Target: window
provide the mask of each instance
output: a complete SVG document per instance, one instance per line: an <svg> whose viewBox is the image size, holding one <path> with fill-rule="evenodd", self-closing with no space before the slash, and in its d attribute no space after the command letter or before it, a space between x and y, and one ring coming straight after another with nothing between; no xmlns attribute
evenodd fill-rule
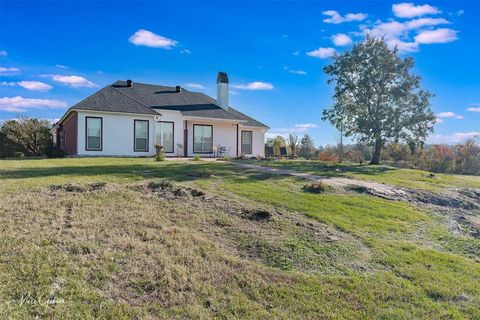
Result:
<svg viewBox="0 0 480 320"><path fill-rule="evenodd" d="M86 151L102 151L102 141L103 121L101 117L86 117ZM65 137L62 139L65 140Z"/></svg>
<svg viewBox="0 0 480 320"><path fill-rule="evenodd" d="M193 147L193 153L213 153L213 126L209 125L193 125L193 138L194 142Z"/></svg>
<svg viewBox="0 0 480 320"><path fill-rule="evenodd" d="M149 121L147 120L134 120L134 151L143 152L147 152L149 149L148 137L149 129Z"/></svg>
<svg viewBox="0 0 480 320"><path fill-rule="evenodd" d="M242 131L241 134L241 153L244 154L252 154L252 150L253 132L251 131Z"/></svg>
<svg viewBox="0 0 480 320"><path fill-rule="evenodd" d="M174 151L174 122L170 122L160 121L161 122L156 122L155 135L156 135L155 140L155 144L157 144L163 146L165 154L166 153L173 153Z"/></svg>

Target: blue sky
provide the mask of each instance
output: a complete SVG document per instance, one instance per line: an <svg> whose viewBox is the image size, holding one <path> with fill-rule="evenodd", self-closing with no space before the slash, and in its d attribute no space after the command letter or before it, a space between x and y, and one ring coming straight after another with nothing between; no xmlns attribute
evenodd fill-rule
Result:
<svg viewBox="0 0 480 320"><path fill-rule="evenodd" d="M295 1L197 2L97 1L0 1L0 119L9 119L19 114L54 119L59 118L67 108L104 86L121 79L168 85L179 85L215 96L216 72L225 70L230 77L231 105L269 125L271 134L310 133L317 145L334 144L339 134L328 124L321 121L321 111L330 106L333 88L327 84L322 68L331 61L330 54L351 48L351 43L362 40L366 33L385 36L390 45L397 45L405 56L414 56L416 63L414 71L423 77L422 86L437 95L432 100L432 106L440 120L430 141L453 143L480 132L480 6L478 1L430 1L413 3L398 1Z"/></svg>

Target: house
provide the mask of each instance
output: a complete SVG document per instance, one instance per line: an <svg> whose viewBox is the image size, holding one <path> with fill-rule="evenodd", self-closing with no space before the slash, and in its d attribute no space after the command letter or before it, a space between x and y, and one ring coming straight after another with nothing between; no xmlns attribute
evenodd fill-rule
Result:
<svg viewBox="0 0 480 320"><path fill-rule="evenodd" d="M140 83L135 83L131 80L119 81L107 86L70 108L52 130L54 142L68 155L77 156L154 156L156 144L163 146L165 155L173 157L212 156L264 156L265 133L269 128L264 124L229 106L228 78L226 73L220 72L217 78L217 100L202 93L190 91L178 86L172 87Z"/></svg>

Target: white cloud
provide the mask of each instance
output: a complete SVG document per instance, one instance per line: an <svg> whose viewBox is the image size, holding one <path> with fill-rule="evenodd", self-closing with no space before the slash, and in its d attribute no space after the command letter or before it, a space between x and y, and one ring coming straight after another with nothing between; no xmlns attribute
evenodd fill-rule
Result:
<svg viewBox="0 0 480 320"><path fill-rule="evenodd" d="M450 21L442 18L420 18L404 22L392 21L386 22L378 21L371 29L364 27L363 30L364 35L368 34L374 37L384 37L388 45L392 48L396 46L400 52L415 52L419 50L419 44L435 43L432 41L437 41L436 43L440 43L439 41L448 42L456 40L456 31L446 28L442 28L434 30L422 30L422 28L445 24L450 24ZM414 31L418 32L413 41L411 40L410 31Z"/></svg>
<svg viewBox="0 0 480 320"><path fill-rule="evenodd" d="M49 78L56 82L58 82L75 88L82 87L96 87L97 85L91 81L83 77L75 75L67 75L69 76L54 74L45 74L40 76L44 77Z"/></svg>
<svg viewBox="0 0 480 320"><path fill-rule="evenodd" d="M63 101L47 99L33 99L17 96L15 97L6 97L0 98L0 111L19 112L24 112L28 109L61 109L66 107L67 103Z"/></svg>
<svg viewBox="0 0 480 320"><path fill-rule="evenodd" d="M204 85L196 83L187 83L183 86L196 89L203 89L205 88Z"/></svg>
<svg viewBox="0 0 480 320"><path fill-rule="evenodd" d="M333 48L324 48L320 47L320 48L314 50L306 53L307 55L312 57L319 58L323 59L331 57L335 54L335 49Z"/></svg>
<svg viewBox="0 0 480 320"><path fill-rule="evenodd" d="M19 86L32 91L47 91L53 88L49 85L43 82L35 81L20 81L18 82L1 82L0 84L4 86Z"/></svg>
<svg viewBox="0 0 480 320"><path fill-rule="evenodd" d="M340 33L332 36L332 42L333 42L335 46L346 46L352 43L352 40L348 35Z"/></svg>
<svg viewBox="0 0 480 320"><path fill-rule="evenodd" d="M454 41L458 39L456 35L457 32L454 30L446 28L439 28L441 29L430 30L426 30L421 32L414 38L416 43L423 44L442 43L446 43Z"/></svg>
<svg viewBox="0 0 480 320"><path fill-rule="evenodd" d="M20 73L20 69L19 68L5 67L0 67L0 76L5 76L16 75Z"/></svg>
<svg viewBox="0 0 480 320"><path fill-rule="evenodd" d="M427 143L434 144L450 144L461 143L468 139L473 138L480 136L480 132L473 131L471 132L458 132L448 135L442 135L438 134L436 135L432 135L427 139Z"/></svg>
<svg viewBox="0 0 480 320"><path fill-rule="evenodd" d="M184 49L179 51L181 52L179 53L186 54L191 54L191 51L188 49Z"/></svg>
<svg viewBox="0 0 480 320"><path fill-rule="evenodd" d="M406 21L404 24L406 28L406 30L412 30L428 26L433 26L446 24L450 24L451 22L443 18L419 18L414 20Z"/></svg>
<svg viewBox="0 0 480 320"><path fill-rule="evenodd" d="M452 112L442 112L435 115L437 116L435 117L440 118L450 118L459 119L463 119L464 117L460 115L458 115Z"/></svg>
<svg viewBox="0 0 480 320"><path fill-rule="evenodd" d="M64 65L58 64L54 65L58 68L63 69L69 69L69 67Z"/></svg>
<svg viewBox="0 0 480 320"><path fill-rule="evenodd" d="M480 112L480 107L470 107L472 108L468 108L467 111L472 112Z"/></svg>
<svg viewBox="0 0 480 320"><path fill-rule="evenodd" d="M7 56L8 55L7 51L3 50L0 50L0 56Z"/></svg>
<svg viewBox="0 0 480 320"><path fill-rule="evenodd" d="M444 123L444 120L440 118L436 118L436 124L440 124Z"/></svg>
<svg viewBox="0 0 480 320"><path fill-rule="evenodd" d="M462 8L461 10L457 11L456 15L458 16L462 16L465 12Z"/></svg>
<svg viewBox="0 0 480 320"><path fill-rule="evenodd" d="M333 10L326 10L328 11L323 11L322 14L327 16L330 17L325 19L322 21L326 23L339 24L344 22L357 21L361 21L367 18L367 14L361 13L349 13L344 16L341 16L337 11Z"/></svg>
<svg viewBox="0 0 480 320"><path fill-rule="evenodd" d="M170 49L178 44L178 42L172 39L167 38L156 34L150 31L144 29L140 29L129 37L129 41L134 44L138 46L145 46L157 48Z"/></svg>
<svg viewBox="0 0 480 320"><path fill-rule="evenodd" d="M409 18L431 14L437 14L441 12L438 8L431 6L427 4L423 5L419 5L417 6L412 3L400 3L398 4L392 4L392 10L394 15L400 18Z"/></svg>
<svg viewBox="0 0 480 320"><path fill-rule="evenodd" d="M245 84L233 84L232 87L236 89L247 90L270 90L274 88L274 87L272 84L264 82L259 81L255 81Z"/></svg>

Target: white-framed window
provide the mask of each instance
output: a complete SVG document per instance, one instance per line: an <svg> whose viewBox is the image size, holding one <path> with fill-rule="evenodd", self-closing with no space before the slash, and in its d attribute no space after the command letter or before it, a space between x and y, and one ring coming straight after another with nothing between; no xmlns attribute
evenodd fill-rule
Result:
<svg viewBox="0 0 480 320"><path fill-rule="evenodd" d="M155 144L163 146L165 153L174 153L174 122L162 121L158 121L160 122L156 122L155 133Z"/></svg>
<svg viewBox="0 0 480 320"><path fill-rule="evenodd" d="M148 134L149 132L149 121L147 120L134 120L134 151L139 152L148 152L149 148Z"/></svg>
<svg viewBox="0 0 480 320"><path fill-rule="evenodd" d="M252 154L253 134L253 132L251 131L242 131L241 134L241 153L244 154Z"/></svg>
<svg viewBox="0 0 480 320"><path fill-rule="evenodd" d="M193 124L193 153L213 153L213 125L201 125Z"/></svg>
<svg viewBox="0 0 480 320"><path fill-rule="evenodd" d="M86 136L86 151L102 151L103 119L100 117L91 117L87 116L85 124L86 130L85 132ZM63 137L63 143L65 143L65 137Z"/></svg>

